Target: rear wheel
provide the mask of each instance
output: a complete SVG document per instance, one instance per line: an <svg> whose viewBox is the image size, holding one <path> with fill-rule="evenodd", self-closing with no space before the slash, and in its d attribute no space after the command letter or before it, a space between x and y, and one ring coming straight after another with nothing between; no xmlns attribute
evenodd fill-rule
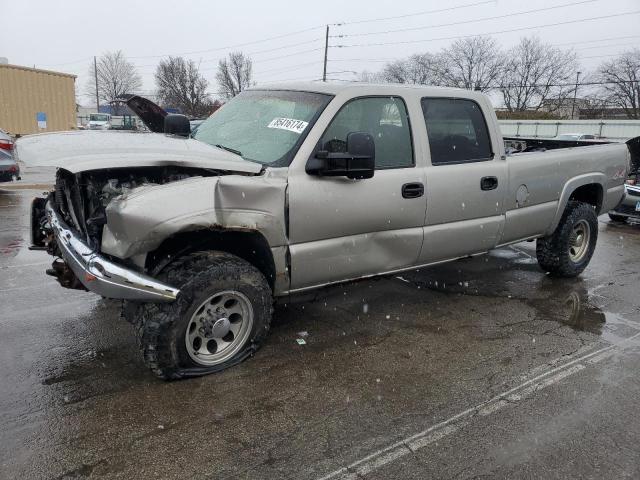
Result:
<svg viewBox="0 0 640 480"><path fill-rule="evenodd" d="M257 350L268 333L272 311L272 297L271 290L263 274L255 267L239 257L223 252L198 252L179 259L167 267L158 278L181 289L178 298L173 303L143 304L136 307L134 324L139 345L146 363L156 376L165 379L173 379L207 374L222 370L239 363L250 356Z"/></svg>
<svg viewBox="0 0 640 480"><path fill-rule="evenodd" d="M613 223L614 222L625 223L627 219L627 217L623 215L619 215L611 213L608 214Z"/></svg>
<svg viewBox="0 0 640 480"><path fill-rule="evenodd" d="M593 206L580 202L570 201L557 228L552 235L537 240L536 254L540 266L546 271L553 275L563 277L573 277L579 275L588 265L595 249L598 233L597 215Z"/></svg>

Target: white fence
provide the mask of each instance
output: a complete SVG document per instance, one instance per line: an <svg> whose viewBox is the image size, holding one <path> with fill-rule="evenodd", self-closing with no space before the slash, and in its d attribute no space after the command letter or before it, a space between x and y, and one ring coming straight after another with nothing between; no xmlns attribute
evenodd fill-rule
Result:
<svg viewBox="0 0 640 480"><path fill-rule="evenodd" d="M613 140L625 140L635 137L640 136L640 120L518 120L499 120L500 127L503 135L510 137L516 136L525 137L551 138L564 133L574 133L589 134Z"/></svg>

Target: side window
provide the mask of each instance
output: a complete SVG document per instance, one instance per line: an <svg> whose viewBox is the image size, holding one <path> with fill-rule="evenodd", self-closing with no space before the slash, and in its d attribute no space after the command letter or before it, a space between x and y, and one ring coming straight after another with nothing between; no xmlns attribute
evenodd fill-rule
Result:
<svg viewBox="0 0 640 480"><path fill-rule="evenodd" d="M370 97L355 99L344 105L334 118L321 139L321 148L330 152L346 152L346 145L347 135L352 132L366 132L373 136L375 143L376 169L409 167L414 166L412 142L408 115L404 101L397 97Z"/></svg>
<svg viewBox="0 0 640 480"><path fill-rule="evenodd" d="M472 100L447 98L423 98L421 103L425 119L430 148L432 165L436 165L491 160L493 156L489 134L484 116L478 104Z"/></svg>

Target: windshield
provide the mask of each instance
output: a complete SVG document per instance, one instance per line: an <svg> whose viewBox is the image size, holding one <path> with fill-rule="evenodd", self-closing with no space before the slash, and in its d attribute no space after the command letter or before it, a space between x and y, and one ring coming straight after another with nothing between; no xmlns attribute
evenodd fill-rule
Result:
<svg viewBox="0 0 640 480"><path fill-rule="evenodd" d="M94 121L105 122L109 120L109 119L108 115L104 114L90 114L90 121Z"/></svg>
<svg viewBox="0 0 640 480"><path fill-rule="evenodd" d="M226 104L199 126L193 138L212 145L239 152L244 159L264 164L279 166L288 166L302 141L332 97L328 95L305 92L283 91L245 91Z"/></svg>

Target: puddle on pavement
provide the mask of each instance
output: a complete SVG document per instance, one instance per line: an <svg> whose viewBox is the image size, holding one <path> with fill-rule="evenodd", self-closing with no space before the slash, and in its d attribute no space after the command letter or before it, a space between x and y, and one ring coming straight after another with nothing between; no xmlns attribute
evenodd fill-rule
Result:
<svg viewBox="0 0 640 480"><path fill-rule="evenodd" d="M26 247L24 237L24 230L22 226L24 213L23 205L24 199L22 195L9 192L0 191L0 214L2 214L2 228L0 231L0 258L11 258L17 256L20 250Z"/></svg>
<svg viewBox="0 0 640 480"><path fill-rule="evenodd" d="M586 332L599 336L608 341L618 341L640 331L640 323L626 318L622 315L607 310L597 304L596 296L591 296L582 279L552 279L540 271L535 258L531 254L516 247L508 247L492 251L487 255L464 259L457 262L437 266L420 271L403 274L401 280L407 281L421 288L425 288L450 295L464 295L511 299L525 303L537 312L536 319L557 322L567 326L576 331Z"/></svg>

